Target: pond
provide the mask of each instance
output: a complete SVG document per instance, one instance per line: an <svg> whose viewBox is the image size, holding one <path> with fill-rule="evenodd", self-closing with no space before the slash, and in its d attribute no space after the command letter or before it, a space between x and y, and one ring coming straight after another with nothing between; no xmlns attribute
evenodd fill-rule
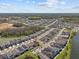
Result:
<svg viewBox="0 0 79 59"><path fill-rule="evenodd" d="M76 34L73 39L72 42L71 55L71 59L79 59L79 33L76 33Z"/></svg>

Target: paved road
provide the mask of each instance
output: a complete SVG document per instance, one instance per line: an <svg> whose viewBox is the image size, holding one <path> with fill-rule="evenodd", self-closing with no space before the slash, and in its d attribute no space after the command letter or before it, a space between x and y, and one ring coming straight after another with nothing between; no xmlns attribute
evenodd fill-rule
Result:
<svg viewBox="0 0 79 59"><path fill-rule="evenodd" d="M52 39L52 40L45 44L44 43L42 48L39 48L35 51L38 52L42 52L40 51L47 47L51 45L50 44L51 42L55 42L55 38L56 40L62 33L65 28L64 28L61 30L60 31L57 35L57 36ZM40 39L39 40L40 42Z"/></svg>
<svg viewBox="0 0 79 59"><path fill-rule="evenodd" d="M58 20L55 20L54 22L46 26L46 28L55 24Z"/></svg>
<svg viewBox="0 0 79 59"><path fill-rule="evenodd" d="M45 59L50 59L45 55L40 52L45 49L44 48L48 47L49 45L50 47L50 43L55 42L55 38L56 39L61 35L65 28L62 28L64 29L60 30L56 37L55 37L50 41L42 46L42 48L40 47L34 50L34 53L37 53ZM40 40L39 39L39 41L40 41Z"/></svg>
<svg viewBox="0 0 79 59"><path fill-rule="evenodd" d="M55 28L53 28L49 30L42 34L36 38L38 42L42 44L43 46L43 42L40 41L40 39L41 39L47 35L51 32L55 30Z"/></svg>
<svg viewBox="0 0 79 59"><path fill-rule="evenodd" d="M45 48L46 47L50 46L50 43L55 42L55 38L56 40L62 33L65 28L63 28L57 35L56 37L52 38L52 40L45 44Z"/></svg>

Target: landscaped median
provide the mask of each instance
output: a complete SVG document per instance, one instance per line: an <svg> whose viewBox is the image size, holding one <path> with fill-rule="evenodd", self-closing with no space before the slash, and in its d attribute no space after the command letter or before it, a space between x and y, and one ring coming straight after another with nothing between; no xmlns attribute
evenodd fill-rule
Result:
<svg viewBox="0 0 79 59"><path fill-rule="evenodd" d="M68 41L65 47L66 48L62 48L64 49L53 59L70 59L71 46L72 39L74 35L74 32L72 31L71 30L70 35Z"/></svg>

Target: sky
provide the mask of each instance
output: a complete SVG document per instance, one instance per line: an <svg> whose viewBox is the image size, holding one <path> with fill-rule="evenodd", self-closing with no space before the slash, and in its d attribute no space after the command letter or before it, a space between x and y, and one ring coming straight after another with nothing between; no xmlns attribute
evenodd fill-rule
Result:
<svg viewBox="0 0 79 59"><path fill-rule="evenodd" d="M0 13L79 13L79 0L0 0Z"/></svg>

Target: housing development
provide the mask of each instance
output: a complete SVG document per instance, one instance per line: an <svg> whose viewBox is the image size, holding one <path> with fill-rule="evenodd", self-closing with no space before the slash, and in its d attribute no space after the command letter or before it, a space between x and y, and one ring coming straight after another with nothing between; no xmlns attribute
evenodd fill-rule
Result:
<svg viewBox="0 0 79 59"><path fill-rule="evenodd" d="M75 34L73 34L79 30L79 26L78 22L77 24L79 17L75 16L74 17L72 16L56 16L52 15L51 17L49 16L41 16L37 15L31 16L21 15L17 15L13 14L15 15L0 15L0 59L68 59L73 58L70 57L72 53L71 54L71 50L72 46L71 48L72 39ZM71 19L77 19L76 21L70 20Z"/></svg>

